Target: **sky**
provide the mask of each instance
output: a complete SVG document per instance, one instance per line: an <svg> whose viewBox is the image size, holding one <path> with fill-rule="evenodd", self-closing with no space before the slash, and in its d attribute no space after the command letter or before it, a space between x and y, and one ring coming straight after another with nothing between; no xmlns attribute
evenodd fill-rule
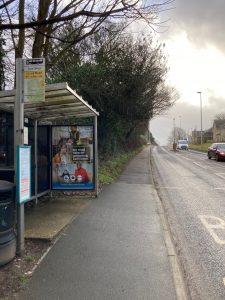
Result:
<svg viewBox="0 0 225 300"><path fill-rule="evenodd" d="M175 126L183 128L188 133L195 129L200 130L201 124L200 94L196 92L201 92L202 106L202 130L212 127L215 115L224 112L225 114L225 40L224 36L225 28L225 20L224 16L225 6L225 0L175 0L171 7L173 7L162 15L163 20L169 19L166 23L167 28L159 28L160 33L159 36L160 42L165 43L164 52L168 59L169 72L167 80L168 84L174 86L179 94L179 98L174 106L162 116L156 117L150 121L150 129L157 142L161 145L166 145L169 137L173 131L174 121L175 118Z"/></svg>

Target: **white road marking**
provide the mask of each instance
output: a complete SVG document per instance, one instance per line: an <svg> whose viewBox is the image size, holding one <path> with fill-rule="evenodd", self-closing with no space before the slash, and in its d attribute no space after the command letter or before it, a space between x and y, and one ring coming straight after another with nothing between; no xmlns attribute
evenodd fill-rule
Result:
<svg viewBox="0 0 225 300"><path fill-rule="evenodd" d="M183 189L183 187L158 187L161 189Z"/></svg>
<svg viewBox="0 0 225 300"><path fill-rule="evenodd" d="M188 158L184 156L183 155L182 160L183 158L189 161L192 161L192 159Z"/></svg>
<svg viewBox="0 0 225 300"><path fill-rule="evenodd" d="M192 163L194 164L200 167L200 168L207 169L207 167L206 166L202 166L202 165L194 161L193 161L194 160L183 156L182 159L184 158L185 159L189 161L190 161L194 162Z"/></svg>
<svg viewBox="0 0 225 300"><path fill-rule="evenodd" d="M225 188L213 188L216 190L225 190Z"/></svg>
<svg viewBox="0 0 225 300"><path fill-rule="evenodd" d="M207 169L207 167L201 165L195 162L192 163L194 164L200 167L200 168Z"/></svg>
<svg viewBox="0 0 225 300"><path fill-rule="evenodd" d="M216 229L224 230L225 232L225 221L217 217L208 215L201 215L197 216L199 217L203 224L209 232L215 241L217 243L223 245L221 244L225 244L225 240L220 239L216 233ZM210 222L211 219L211 224ZM213 225L212 223L213 220Z"/></svg>
<svg viewBox="0 0 225 300"><path fill-rule="evenodd" d="M225 179L225 173L216 173L214 174L222 178L223 179Z"/></svg>
<svg viewBox="0 0 225 300"><path fill-rule="evenodd" d="M223 278L223 282L225 286L225 278Z"/></svg>

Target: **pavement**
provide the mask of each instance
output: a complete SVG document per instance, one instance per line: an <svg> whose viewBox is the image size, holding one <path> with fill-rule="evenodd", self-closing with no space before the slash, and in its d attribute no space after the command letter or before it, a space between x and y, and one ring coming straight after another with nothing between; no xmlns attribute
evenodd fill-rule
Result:
<svg viewBox="0 0 225 300"><path fill-rule="evenodd" d="M79 200L78 210L74 209L74 213L70 214L74 203L69 204L70 217L68 217L69 226L62 231L63 225L59 226L59 231L63 233L42 261L25 287L18 295L18 299L29 300L65 300L140 300L168 300L185 299L183 288L177 281L180 275L170 258L175 256L174 251L168 247L168 236L165 219L163 222L163 211L153 184L150 168L150 148L147 147L133 159L116 182L105 187L97 198L85 201ZM55 219L60 222L60 207L64 206L61 199L58 208L54 207L54 200L51 205L54 210Z"/></svg>

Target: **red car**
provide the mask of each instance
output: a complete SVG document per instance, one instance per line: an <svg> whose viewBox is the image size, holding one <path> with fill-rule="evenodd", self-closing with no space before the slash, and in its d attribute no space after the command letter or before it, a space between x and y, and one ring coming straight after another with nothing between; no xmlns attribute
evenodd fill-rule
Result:
<svg viewBox="0 0 225 300"><path fill-rule="evenodd" d="M225 143L214 143L208 148L208 152L207 154L209 159L214 158L218 161L221 160L225 160Z"/></svg>

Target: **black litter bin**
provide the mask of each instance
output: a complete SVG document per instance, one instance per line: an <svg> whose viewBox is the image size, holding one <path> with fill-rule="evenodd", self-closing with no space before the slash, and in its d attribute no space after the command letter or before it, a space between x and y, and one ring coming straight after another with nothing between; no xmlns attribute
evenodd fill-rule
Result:
<svg viewBox="0 0 225 300"><path fill-rule="evenodd" d="M7 263L15 257L16 253L16 237L14 228L15 222L15 185L11 182L0 180L0 266Z"/></svg>

